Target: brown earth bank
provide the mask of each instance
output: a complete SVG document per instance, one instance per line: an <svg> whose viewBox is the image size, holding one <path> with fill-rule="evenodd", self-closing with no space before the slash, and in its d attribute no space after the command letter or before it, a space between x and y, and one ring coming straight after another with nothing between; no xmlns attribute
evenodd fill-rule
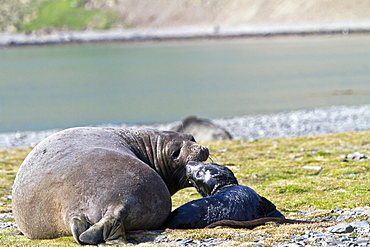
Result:
<svg viewBox="0 0 370 247"><path fill-rule="evenodd" d="M174 0L159 0L155 1L139 0L119 0L117 1L110 1L110 8L116 9L126 26L139 28L150 27L152 28L194 25L221 25L234 26L256 24L279 23L335 22L342 21L370 20L370 0ZM96 0L89 0L86 4L91 7L96 8L102 7L102 1Z"/></svg>
<svg viewBox="0 0 370 247"><path fill-rule="evenodd" d="M364 21L370 21L370 0L158 0L154 1L142 0L87 0L79 1L75 0L87 10L111 10L118 14L119 19L113 28L161 28L183 26L232 26L279 23L345 22ZM38 7L49 0L0 0L0 31L12 32L16 32L20 26L31 21L38 16Z"/></svg>

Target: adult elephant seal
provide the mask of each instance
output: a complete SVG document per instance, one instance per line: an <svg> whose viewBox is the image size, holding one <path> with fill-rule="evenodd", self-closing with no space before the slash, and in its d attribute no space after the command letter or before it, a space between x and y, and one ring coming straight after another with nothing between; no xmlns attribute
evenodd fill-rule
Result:
<svg viewBox="0 0 370 247"><path fill-rule="evenodd" d="M191 185L186 178L185 165L190 161L203 161L207 159L209 154L208 149L197 144L191 135L172 132L164 132L148 129L92 128L85 127L65 130L48 137L33 149L23 162L14 182L12 202L15 220L23 234L32 239L41 239L54 238L73 235L74 239L81 244L96 244L100 243L117 244L125 244L125 231L137 229L156 229L164 222L171 210L171 195L180 189Z"/></svg>
<svg viewBox="0 0 370 247"><path fill-rule="evenodd" d="M250 229L268 222L293 223L309 223L305 221L287 219L278 211L273 203L258 194L252 189L246 186L239 185L232 171L226 167L213 163L204 164L200 162L189 162L187 165L187 175L190 181L204 198L189 202L181 206L172 212L165 223L162 228L182 229L205 228L210 228L218 226L225 226Z"/></svg>
<svg viewBox="0 0 370 247"><path fill-rule="evenodd" d="M207 119L201 118L194 116L189 116L178 124L171 127L172 131L187 133L193 135L198 142L201 142L215 140L223 140L232 139L231 134L227 130Z"/></svg>

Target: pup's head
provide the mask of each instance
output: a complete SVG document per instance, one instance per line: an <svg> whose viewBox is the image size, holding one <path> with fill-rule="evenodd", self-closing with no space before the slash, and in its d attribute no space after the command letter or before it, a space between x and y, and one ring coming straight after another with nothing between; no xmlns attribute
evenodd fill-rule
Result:
<svg viewBox="0 0 370 247"><path fill-rule="evenodd" d="M216 194L222 188L226 186L234 185L238 185L237 179L235 177L232 171L226 167L214 163L210 163L204 164L200 162L189 161L186 166L186 173L188 178L191 183L203 197L210 196Z"/></svg>

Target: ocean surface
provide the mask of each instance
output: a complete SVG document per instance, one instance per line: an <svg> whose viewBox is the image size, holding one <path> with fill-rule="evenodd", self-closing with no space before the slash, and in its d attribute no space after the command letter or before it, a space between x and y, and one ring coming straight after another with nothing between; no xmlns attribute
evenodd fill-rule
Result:
<svg viewBox="0 0 370 247"><path fill-rule="evenodd" d="M363 105L370 104L370 36L351 36L328 36L286 37L259 39L213 40L148 43L51 46L4 48L0 48L0 132L38 130L110 123L145 124L177 121L191 115L208 118L224 118L238 116L275 113L292 110L339 105Z"/></svg>

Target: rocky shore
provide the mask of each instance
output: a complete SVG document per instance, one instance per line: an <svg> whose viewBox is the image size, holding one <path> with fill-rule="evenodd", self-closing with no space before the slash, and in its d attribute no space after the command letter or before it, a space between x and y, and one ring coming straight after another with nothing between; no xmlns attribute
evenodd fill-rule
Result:
<svg viewBox="0 0 370 247"><path fill-rule="evenodd" d="M255 115L218 119L213 119L212 121L227 130L234 139L245 139L252 140L262 138L281 138L320 135L330 133L334 133L360 131L370 131L370 105L363 105L361 106L336 106L320 108L281 112L282 113L263 115ZM48 136L60 130L58 129L51 129L53 130L39 131L34 132L32 131L9 133L0 133L0 148L32 147ZM167 130L180 122L149 125L118 125L122 127L149 127ZM114 125L104 125L108 127Z"/></svg>
<svg viewBox="0 0 370 247"><path fill-rule="evenodd" d="M0 46L44 45L80 43L115 42L159 41L162 40L183 40L213 38L223 38L260 37L284 35L305 35L328 34L341 34L345 35L349 34L370 33L370 21L347 21L345 22L322 22L300 23L288 23L264 24L229 26L225 25L215 26L208 25L200 26L187 26L168 28L146 28L124 29L108 30L96 31L98 30L57 32L52 34L38 35L34 34L30 35L26 34L4 33L0 33Z"/></svg>

